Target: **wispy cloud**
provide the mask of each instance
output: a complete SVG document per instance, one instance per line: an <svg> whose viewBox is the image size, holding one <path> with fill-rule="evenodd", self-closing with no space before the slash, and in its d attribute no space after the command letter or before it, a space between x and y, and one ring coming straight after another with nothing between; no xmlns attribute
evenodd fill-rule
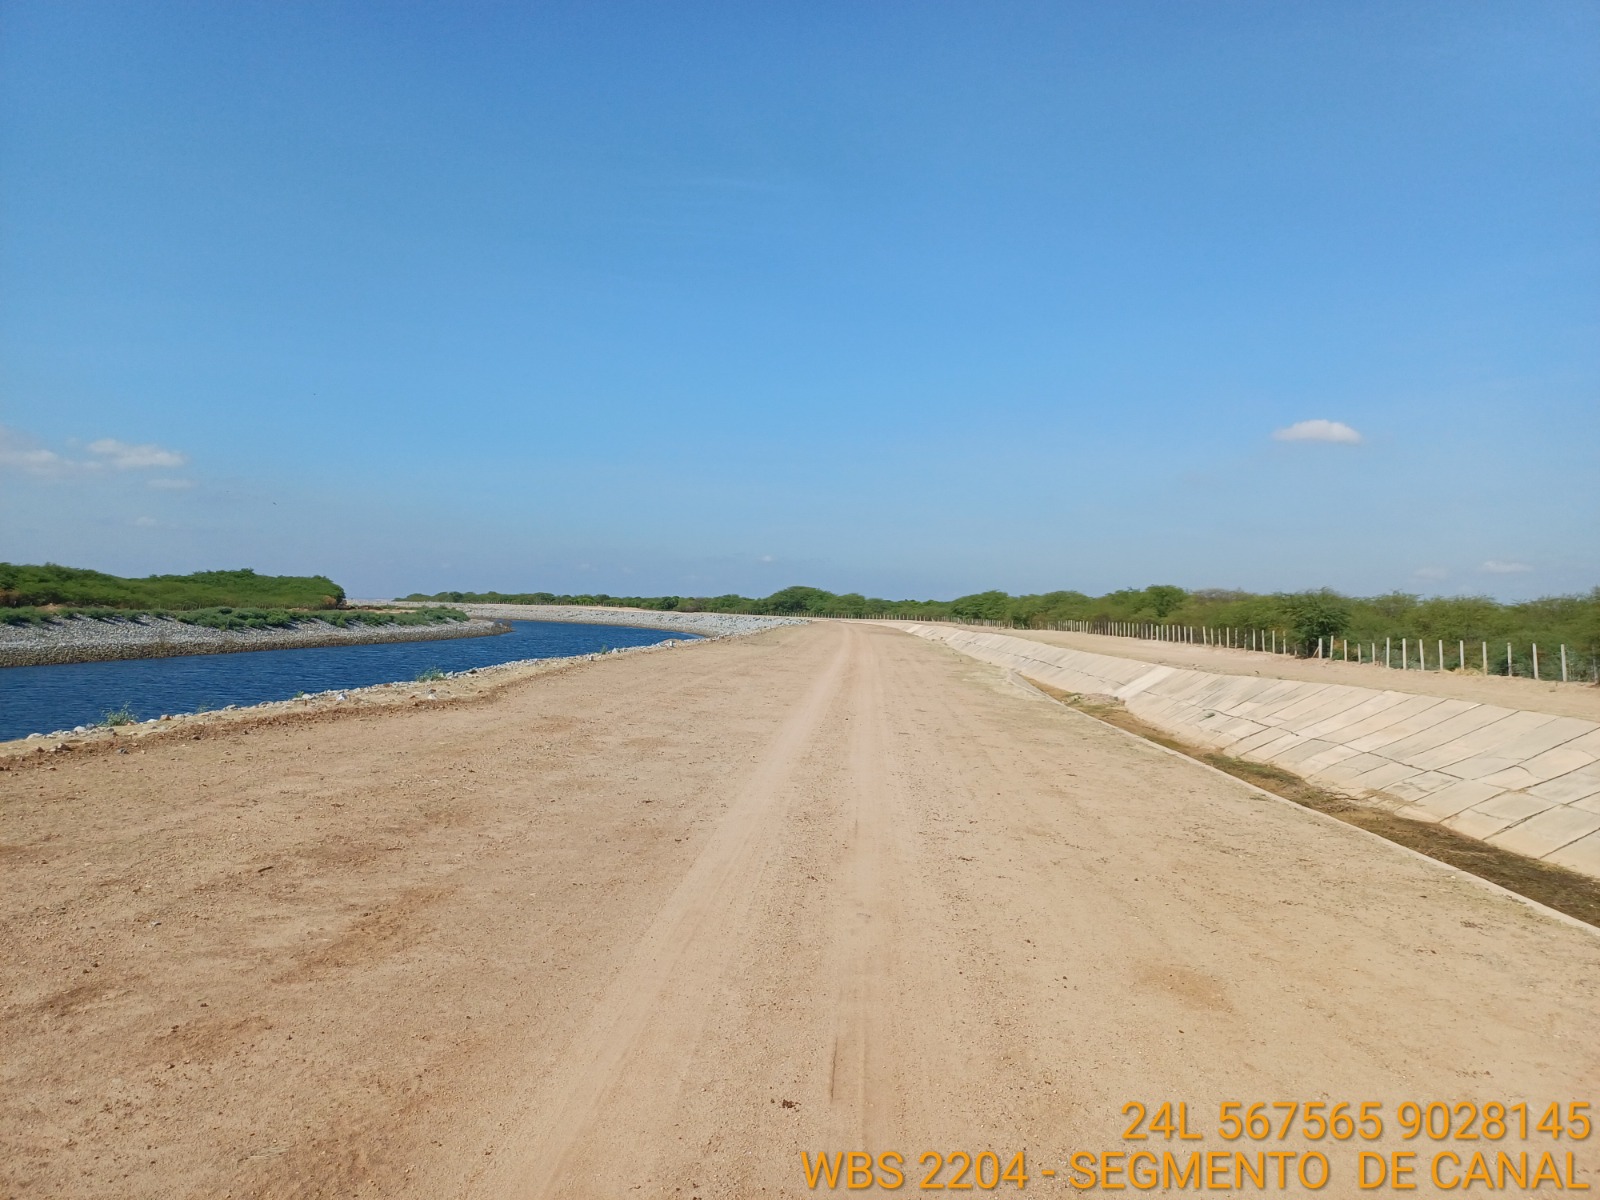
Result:
<svg viewBox="0 0 1600 1200"><path fill-rule="evenodd" d="M0 470L41 478L55 478L91 475L97 472L178 468L188 463L187 455L153 444L129 444L113 438L99 438L86 446L90 458L73 457L44 446L37 438L16 429L0 426ZM152 487L177 490L193 486L190 481L178 479L154 479L147 481Z"/></svg>
<svg viewBox="0 0 1600 1200"><path fill-rule="evenodd" d="M1298 422L1276 431L1272 435L1275 440L1286 441L1309 441L1342 444L1360 444L1363 439L1361 434L1351 426L1340 422L1323 419L1311 419Z"/></svg>
<svg viewBox="0 0 1600 1200"><path fill-rule="evenodd" d="M90 453L98 456L112 467L119 470L133 469L162 468L170 469L184 466L188 461L186 455L151 444L129 444L113 438L102 438L88 444L87 448Z"/></svg>
<svg viewBox="0 0 1600 1200"><path fill-rule="evenodd" d="M4 426L0 426L0 469L31 475L47 477L65 474L77 465L54 451L45 448L34 438Z"/></svg>
<svg viewBox="0 0 1600 1200"><path fill-rule="evenodd" d="M1533 569L1530 565L1512 561L1488 560L1481 564L1480 570L1492 574L1515 574L1528 572Z"/></svg>
<svg viewBox="0 0 1600 1200"><path fill-rule="evenodd" d="M194 481L182 478L164 477L157 477L146 480L147 486L153 489L174 491L179 490L186 490L195 486Z"/></svg>

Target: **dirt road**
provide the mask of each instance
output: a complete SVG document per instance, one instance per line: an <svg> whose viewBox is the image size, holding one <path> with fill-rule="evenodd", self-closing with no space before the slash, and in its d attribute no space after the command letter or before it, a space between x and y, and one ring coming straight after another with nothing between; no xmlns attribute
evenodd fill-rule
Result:
<svg viewBox="0 0 1600 1200"><path fill-rule="evenodd" d="M1397 1141L1393 1117L1400 1101L1594 1101L1600 1073L1600 939L1358 832L1274 800L1016 688L995 670L883 627L821 623L664 654L617 658L522 682L486 701L209 736L3 772L5 983L0 1014L0 1194L12 1197L743 1197L808 1195L801 1154L865 1149L904 1153L912 1192L924 1151L1027 1153L1028 1193L1070 1196L1064 1161L1072 1151L1262 1149L1218 1138L1220 1101L1384 1102L1387 1150L1477 1149ZM1122 1142L1127 1102L1183 1101L1196 1142ZM1536 1135L1498 1148L1575 1151L1576 1181L1600 1184L1600 1135L1572 1145ZM1294 1182L1272 1194L1353 1195L1357 1142L1322 1142L1335 1182L1312 1194ZM1317 1150L1296 1135L1267 1149Z"/></svg>

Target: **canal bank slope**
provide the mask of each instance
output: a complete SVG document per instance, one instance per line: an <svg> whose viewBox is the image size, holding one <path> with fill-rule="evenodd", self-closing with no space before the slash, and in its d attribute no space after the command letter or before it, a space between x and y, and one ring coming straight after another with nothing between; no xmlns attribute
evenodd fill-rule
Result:
<svg viewBox="0 0 1600 1200"><path fill-rule="evenodd" d="M1186 744L1279 767L1350 796L1380 802L1400 815L1443 826L1507 850L1600 878L1600 724L1590 720L1432 694L1260 675L1223 674L1049 644L1035 638L923 623L898 623L893 626L1067 692L1113 697L1141 720ZM1403 674L1370 669L1365 677L1374 683ZM1497 680L1460 680L1488 690Z"/></svg>
<svg viewBox="0 0 1600 1200"><path fill-rule="evenodd" d="M477 617L499 620L521 620L614 625L692 633L705 637L717 637L752 633L788 625L804 624L808 618L799 617L668 611L625 608L578 606L451 603L453 607ZM429 607L437 602L409 602L353 601L354 604L384 604L394 607Z"/></svg>
<svg viewBox="0 0 1600 1200"><path fill-rule="evenodd" d="M126 619L63 618L43 625L0 625L0 668L246 651L478 637L507 632L505 624L484 618L425 625L335 625L319 620L304 620L286 628L220 630L160 617L143 616Z"/></svg>
<svg viewBox="0 0 1600 1200"><path fill-rule="evenodd" d="M1411 1150L1394 1121L1399 1101L1587 1098L1600 1080L1600 938L1441 867L1008 686L997 669L882 627L819 623L670 651L609 656L513 685L478 705L429 705L154 743L126 754L44 755L0 774L0 824L9 886L0 893L0 1043L7 1047L0 1099L0 1195L68 1200L137 1196L563 1197L807 1195L801 1154L863 1147L904 1153L1025 1149L1031 1178L1077 1151L1123 1150L1129 1098L1182 1099L1205 1152L1240 1149L1217 1136L1221 1101L1375 1101L1390 1129L1382 1143L1274 1141L1281 1151L1325 1151L1335 1181L1318 1195L1355 1195L1358 1149ZM1592 1141L1574 1143L1580 1182L1600 1181Z"/></svg>

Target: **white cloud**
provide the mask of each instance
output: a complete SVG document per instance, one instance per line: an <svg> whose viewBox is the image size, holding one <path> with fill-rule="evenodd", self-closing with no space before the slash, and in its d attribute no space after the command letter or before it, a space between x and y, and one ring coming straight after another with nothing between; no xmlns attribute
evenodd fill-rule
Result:
<svg viewBox="0 0 1600 1200"><path fill-rule="evenodd" d="M190 489L195 486L194 481L182 478L158 477L147 480L147 486L153 489L174 491Z"/></svg>
<svg viewBox="0 0 1600 1200"><path fill-rule="evenodd" d="M58 476L84 466L41 446L36 439L4 426L0 426L0 470L8 470L36 476Z"/></svg>
<svg viewBox="0 0 1600 1200"><path fill-rule="evenodd" d="M158 523L155 519L148 516L140 516L134 520L133 525L140 527L155 527Z"/></svg>
<svg viewBox="0 0 1600 1200"><path fill-rule="evenodd" d="M100 456L116 469L169 468L181 467L187 463L187 457L181 453L165 449L153 444L128 444L113 438L102 438L88 444L90 453Z"/></svg>
<svg viewBox="0 0 1600 1200"><path fill-rule="evenodd" d="M1497 574L1512 574L1523 573L1531 571L1532 567L1524 563L1493 560L1488 560L1481 564L1480 569L1486 573Z"/></svg>
<svg viewBox="0 0 1600 1200"><path fill-rule="evenodd" d="M182 467L188 460L186 455L152 444L129 444L113 438L102 438L92 442L86 448L92 458L71 457L46 447L36 438L19 430L0 426L0 471L8 471L40 478L57 478L88 475L109 470L127 470ZM193 486L190 481L178 479L155 479L147 482L157 489L178 490Z"/></svg>
<svg viewBox="0 0 1600 1200"><path fill-rule="evenodd" d="M1350 426L1340 422L1323 419L1313 419L1298 422L1272 433L1274 439L1282 441L1311 441L1344 444L1358 444L1363 440L1361 434Z"/></svg>

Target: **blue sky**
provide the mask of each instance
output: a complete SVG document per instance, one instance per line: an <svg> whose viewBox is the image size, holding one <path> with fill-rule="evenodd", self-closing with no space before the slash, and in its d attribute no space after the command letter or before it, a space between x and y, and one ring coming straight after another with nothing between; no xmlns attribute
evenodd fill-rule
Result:
<svg viewBox="0 0 1600 1200"><path fill-rule="evenodd" d="M758 595L795 582L896 597L1145 585L1546 595L1600 584L1600 9L1591 3L586 3L550 4L2 2L0 25L0 557L142 573L226 566L332 574L357 595L451 588Z"/></svg>

